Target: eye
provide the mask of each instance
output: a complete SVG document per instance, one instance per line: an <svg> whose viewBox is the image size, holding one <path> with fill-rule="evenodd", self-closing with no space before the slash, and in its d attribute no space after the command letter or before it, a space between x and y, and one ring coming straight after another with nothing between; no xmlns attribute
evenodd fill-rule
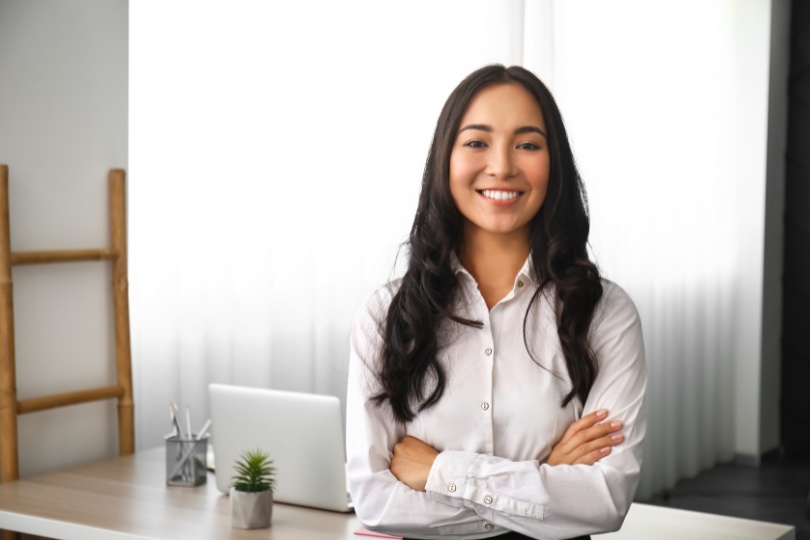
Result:
<svg viewBox="0 0 810 540"><path fill-rule="evenodd" d="M485 148L486 144L482 141L478 140L472 140L465 142L463 146L469 147L472 148Z"/></svg>
<svg viewBox="0 0 810 540"><path fill-rule="evenodd" d="M522 142L524 143L520 143L517 147L518 149L527 150L539 150L540 148L541 147L537 144L532 142Z"/></svg>

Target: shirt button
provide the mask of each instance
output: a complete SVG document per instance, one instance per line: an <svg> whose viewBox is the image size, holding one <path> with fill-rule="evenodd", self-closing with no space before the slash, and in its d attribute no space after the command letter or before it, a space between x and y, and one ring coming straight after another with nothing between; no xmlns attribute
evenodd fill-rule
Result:
<svg viewBox="0 0 810 540"><path fill-rule="evenodd" d="M494 525L490 523L486 523L484 526L484 529L488 531L490 531L494 529Z"/></svg>
<svg viewBox="0 0 810 540"><path fill-rule="evenodd" d="M490 356L492 355L493 350L490 348L486 348L485 351L485 355Z"/></svg>
<svg viewBox="0 0 810 540"><path fill-rule="evenodd" d="M450 483L448 486L448 490L451 492L455 492L456 490L456 486L454 483Z"/></svg>
<svg viewBox="0 0 810 540"><path fill-rule="evenodd" d="M488 505L493 503L493 499L490 495L486 495L484 499L484 503Z"/></svg>
<svg viewBox="0 0 810 540"><path fill-rule="evenodd" d="M487 402L482 402L481 405L481 409L485 411L489 409L490 407L489 403Z"/></svg>
<svg viewBox="0 0 810 540"><path fill-rule="evenodd" d="M518 284L517 282L518 287L522 287L523 286L523 282L522 281L518 281Z"/></svg>

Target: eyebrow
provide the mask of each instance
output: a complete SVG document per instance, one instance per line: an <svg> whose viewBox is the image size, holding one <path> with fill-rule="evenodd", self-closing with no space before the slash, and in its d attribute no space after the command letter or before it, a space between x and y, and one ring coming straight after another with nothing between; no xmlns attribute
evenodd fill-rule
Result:
<svg viewBox="0 0 810 540"><path fill-rule="evenodd" d="M523 126L513 130L515 135L531 133L537 133L547 138L546 133L538 127L534 126ZM483 124L470 124L463 127L459 130L459 133L468 130L477 130L490 133L494 131L491 126Z"/></svg>

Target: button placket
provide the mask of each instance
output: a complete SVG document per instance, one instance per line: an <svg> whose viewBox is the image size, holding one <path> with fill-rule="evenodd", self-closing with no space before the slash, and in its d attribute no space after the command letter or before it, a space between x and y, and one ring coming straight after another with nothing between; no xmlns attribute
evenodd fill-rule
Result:
<svg viewBox="0 0 810 540"><path fill-rule="evenodd" d="M489 402L485 401L483 401L480 406L483 411L488 411L490 407L490 406ZM493 353L493 349L491 347L487 347L484 352L486 356L491 357Z"/></svg>
<svg viewBox="0 0 810 540"><path fill-rule="evenodd" d="M498 310L494 310L484 317L485 324L484 332L478 350L484 353L480 358L482 362L482 373L486 374L480 381L480 389L478 405L481 412L480 419L483 438L480 452L492 455L494 451L494 441L492 419L493 378L495 366L495 334L492 324L499 319Z"/></svg>

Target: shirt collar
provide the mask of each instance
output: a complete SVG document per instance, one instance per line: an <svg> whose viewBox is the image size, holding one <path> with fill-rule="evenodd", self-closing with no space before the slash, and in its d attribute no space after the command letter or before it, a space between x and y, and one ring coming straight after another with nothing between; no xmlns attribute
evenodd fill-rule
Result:
<svg viewBox="0 0 810 540"><path fill-rule="evenodd" d="M532 262L531 252L518 274L518 278L522 277L530 281L534 285L538 285L539 281L536 276Z"/></svg>
<svg viewBox="0 0 810 540"><path fill-rule="evenodd" d="M534 271L531 255L530 253L519 272L517 277L518 279L523 278L529 280L532 284L536 285L538 284L538 280ZM451 267L456 274L465 274L474 280L473 276L469 272L461 263L456 254L452 252L451 257Z"/></svg>
<svg viewBox="0 0 810 540"><path fill-rule="evenodd" d="M465 274L471 278L473 277L466 268L462 265L455 252L451 254L450 264L452 269L455 274Z"/></svg>

